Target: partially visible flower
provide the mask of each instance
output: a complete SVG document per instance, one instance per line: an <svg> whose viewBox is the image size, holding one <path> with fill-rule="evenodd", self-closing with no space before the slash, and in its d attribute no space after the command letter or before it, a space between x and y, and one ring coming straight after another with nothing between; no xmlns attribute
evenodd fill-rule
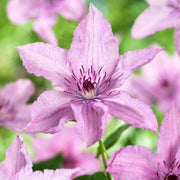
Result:
<svg viewBox="0 0 180 180"><path fill-rule="evenodd" d="M180 109L180 63L178 55L176 54L172 56L167 55L165 52L160 52L154 59L152 62L145 66L141 68L141 75L134 74L128 79L124 85L124 89L125 89L131 94L149 104L150 104L154 103L158 105L160 110L164 112L166 112L171 106L172 101L174 102L176 106Z"/></svg>
<svg viewBox="0 0 180 180"><path fill-rule="evenodd" d="M28 133L29 132L24 129L25 128L27 124L31 121L31 105L26 103L30 97L31 97L34 92L34 86L30 80L26 79L20 79L15 82L11 83L10 83L4 86L0 91L0 126L3 126L18 132L24 133Z"/></svg>
<svg viewBox="0 0 180 180"><path fill-rule="evenodd" d="M157 146L158 146L157 150L157 154L155 154L149 149L145 147L136 145L137 146L129 146L125 147L114 153L108 162L107 161L108 166L106 171L113 174L114 180L174 180L180 180L180 133L179 129L180 125L180 111L173 105L171 109L167 112L161 126Z"/></svg>
<svg viewBox="0 0 180 180"><path fill-rule="evenodd" d="M7 12L8 16L12 23L17 24L22 24L32 19L36 19L33 27L35 32L43 39L48 42L54 45L58 45L57 39L56 38L52 30L52 27L56 24L57 20L57 15L60 14L65 18L72 20L81 20L84 16L86 12L86 7L85 2L82 1L84 0L11 0L8 5L7 8Z"/></svg>
<svg viewBox="0 0 180 180"><path fill-rule="evenodd" d="M44 170L44 173L40 171L37 171L33 172L32 169L32 163L25 144L24 143L23 139L19 136L17 136L12 145L7 149L6 154L6 160L1 163L0 164L0 179L9 180L50 180L48 179L55 180L60 180L58 179L65 180L70 180L77 176L78 175L79 175L80 168L72 169L57 169L56 171L50 170Z"/></svg>
<svg viewBox="0 0 180 180"><path fill-rule="evenodd" d="M35 152L35 157L34 162L37 162L49 159L58 154L61 153L63 154L63 168L72 168L79 167L84 170L84 174L91 174L100 170L97 160L93 154L91 153L83 153L83 141L82 141L77 133L75 128L65 128L64 130L56 134L52 137L47 139L47 138L40 137L33 140L32 145Z"/></svg>
<svg viewBox="0 0 180 180"><path fill-rule="evenodd" d="M40 43L29 44L17 48L23 61L23 64L29 73L33 73L38 76L43 76L52 82L54 86L59 86L61 90L56 90L46 91L40 95L37 101L33 104L32 111L32 121L26 128L34 132L54 133L63 129L66 122L70 120L77 120L76 127L83 140L85 141L87 146L89 146L100 140L104 134L106 129L106 125L107 115L110 114L118 118L122 119L127 123L139 128L148 129L157 132L157 120L149 106L121 91L120 90L121 86L132 71L151 61L162 49L158 48L153 48L131 51L119 56L119 47L113 35L110 25L101 12L91 5L89 14L78 26L74 33L74 38L69 51L68 50L52 46L48 44Z"/></svg>
<svg viewBox="0 0 180 180"><path fill-rule="evenodd" d="M175 28L174 34L175 42L176 47L179 54L180 54L180 1L178 0L146 0L150 6L146 9L144 11L140 16L136 19L131 31L132 37L136 39L140 39L146 37L155 33L155 32L164 30L168 28Z"/></svg>

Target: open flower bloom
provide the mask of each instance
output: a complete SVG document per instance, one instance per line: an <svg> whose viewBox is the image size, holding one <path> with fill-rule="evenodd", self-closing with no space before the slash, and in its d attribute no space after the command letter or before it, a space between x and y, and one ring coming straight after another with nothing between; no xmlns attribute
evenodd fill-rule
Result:
<svg viewBox="0 0 180 180"><path fill-rule="evenodd" d="M106 129L106 121L108 113L118 118L122 119L127 123L131 124L136 127L157 131L157 121L149 106L136 99L133 98L124 92L119 90L121 86L132 71L151 61L161 49L157 48L153 48L131 51L119 56L118 44L113 35L110 25L101 12L91 5L89 14L78 26L74 33L74 38L69 50L51 46L52 45L41 43L35 43L17 47L24 65L29 73L33 73L38 76L43 76L52 82L54 86L59 86L62 90L52 90L42 93L32 107L32 122L28 125L27 129L35 132L54 133L61 130L66 122L73 119L77 121L76 127L83 140L85 141L87 146L89 146L100 140L104 134Z"/></svg>
<svg viewBox="0 0 180 180"><path fill-rule="evenodd" d="M155 32L164 30L168 28L175 28L174 34L175 42L176 47L179 54L180 54L180 5L180 1L178 0L146 0L149 4L150 6L146 9L144 11L140 16L136 19L131 31L132 37L136 39L140 39L146 37L155 33Z"/></svg>
<svg viewBox="0 0 180 180"><path fill-rule="evenodd" d="M32 19L35 19L34 27L33 27L35 32L43 39L48 42L54 45L58 45L57 39L56 38L52 30L52 27L56 24L57 20L57 14L60 14L65 18L72 20L81 20L84 16L86 12L86 6L84 1L82 0L11 0L8 5L7 8L7 12L8 16L12 23L17 24L22 24Z"/></svg>
<svg viewBox="0 0 180 180"><path fill-rule="evenodd" d="M108 166L106 171L113 174L114 180L146 180L180 180L180 133L179 129L180 123L180 111L173 105L171 109L167 112L163 121L162 122L160 130L159 137L157 145L157 154L155 154L149 149L145 147L136 145L137 146L129 146L122 148L118 151L114 153L108 162L107 161Z"/></svg>
<svg viewBox="0 0 180 180"><path fill-rule="evenodd" d="M31 159L27 151L26 145L25 144L23 140L20 136L17 136L11 146L7 149L6 154L6 160L1 163L0 164L0 179L11 180L25 180L23 179L30 180L50 180L48 179L56 180L60 180L58 179L65 180L70 180L72 179L79 174L80 169L79 168L73 169L57 169L56 171L50 170L44 170L44 173L40 171L37 171L33 172L32 169L32 164Z"/></svg>
<svg viewBox="0 0 180 180"><path fill-rule="evenodd" d="M11 83L10 83L3 87L0 91L0 126L3 126L18 132L25 133L29 133L24 128L31 120L31 105L26 104L26 103L30 97L31 97L34 92L34 86L30 80L26 79L20 79L15 82Z"/></svg>
<svg viewBox="0 0 180 180"><path fill-rule="evenodd" d="M145 102L149 104L156 103L161 111L165 112L171 107L172 101L174 102L176 106L180 109L180 63L178 55L176 54L172 56L167 55L164 51L162 52L161 52L156 56L152 62L142 68L141 75L137 75L133 74L126 82L124 85L124 89L125 89L131 94L137 97Z"/></svg>
<svg viewBox="0 0 180 180"><path fill-rule="evenodd" d="M63 168L72 168L79 167L82 169L84 169L83 173L86 174L91 174L96 172L101 169L100 168L96 158L95 157L92 153L83 153L83 141L82 141L77 133L75 128L65 128L65 129L56 134L52 137L48 139L46 138L40 137L35 139L32 143L35 153L35 158L34 162L37 162L49 159L60 153L62 153L63 157Z"/></svg>

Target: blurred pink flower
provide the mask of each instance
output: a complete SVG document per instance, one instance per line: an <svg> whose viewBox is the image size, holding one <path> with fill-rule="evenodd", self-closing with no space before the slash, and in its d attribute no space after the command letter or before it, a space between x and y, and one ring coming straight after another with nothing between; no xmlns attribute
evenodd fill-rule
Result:
<svg viewBox="0 0 180 180"><path fill-rule="evenodd" d="M0 126L3 126L18 132L25 133L30 133L24 129L27 124L31 121L31 105L26 104L26 103L30 97L34 92L34 87L31 81L27 79L20 79L15 82L11 83L10 83L3 87L0 91Z"/></svg>
<svg viewBox="0 0 180 180"><path fill-rule="evenodd" d="M176 47L179 54L180 54L180 18L180 1L178 0L146 0L150 6L146 9L144 11L140 16L136 19L131 31L132 37L136 39L140 39L146 37L155 33L155 32L164 30L168 28L175 28L174 34L175 42Z"/></svg>
<svg viewBox="0 0 180 180"><path fill-rule="evenodd" d="M48 44L40 43L29 44L24 46L17 47L24 65L29 73L33 73L38 76L43 76L52 82L54 86L59 86L61 90L53 90L42 93L32 107L32 122L28 125L27 129L35 132L54 133L63 129L66 122L73 119L77 121L76 127L81 137L86 143L89 146L100 140L104 134L106 129L106 122L108 113L118 118L122 119L127 123L131 124L136 127L157 131L157 121L150 107L138 100L133 98L124 92L120 90L121 86L132 71L151 61L161 49L159 48L153 48L131 51L119 56L119 51L118 44L113 35L110 25L101 12L91 5L89 14L78 26L74 33L74 38L69 51L68 50L52 46Z"/></svg>
<svg viewBox="0 0 180 180"><path fill-rule="evenodd" d="M171 107L172 101L174 102L176 106L180 109L180 61L178 55L176 54L172 56L167 55L165 52L160 52L154 59L152 62L142 68L141 75L137 75L133 74L124 85L124 90L126 90L131 94L149 104L156 103L161 111L165 112Z"/></svg>
<svg viewBox="0 0 180 180"><path fill-rule="evenodd" d="M50 180L48 179L55 180L60 180L58 179L65 180L70 180L77 176L78 175L79 175L80 168L72 169L57 169L56 171L50 170L44 170L44 173L40 171L37 171L33 172L32 169L32 163L25 144L24 143L23 139L19 136L17 136L11 146L7 149L6 154L6 160L1 163L0 164L0 179L9 180Z"/></svg>
<svg viewBox="0 0 180 180"><path fill-rule="evenodd" d="M40 137L33 140L32 145L35 152L35 157L34 162L37 162L49 159L60 153L64 154L63 155L63 168L72 168L79 167L84 170L83 171L84 174L92 174L100 170L100 168L96 158L94 157L96 156L91 153L83 153L83 142L80 138L75 129L76 128L65 128L64 130L56 134L52 137L47 139L47 138Z"/></svg>
<svg viewBox="0 0 180 180"><path fill-rule="evenodd" d="M57 14L60 14L65 18L72 20L81 20L84 16L86 12L86 7L85 2L82 1L84 0L11 0L8 5L7 8L7 12L8 16L12 23L17 24L22 24L32 19L35 19L34 27L34 30L41 38L50 43L57 46L58 44L57 40L52 30L52 27L56 24L57 20Z"/></svg>
<svg viewBox="0 0 180 180"><path fill-rule="evenodd" d="M155 154L149 149L145 147L136 145L137 146L129 146L125 147L114 153L108 162L107 161L108 166L106 171L113 174L114 179L117 180L123 179L124 180L179 180L180 178L180 133L179 129L180 123L180 111L176 109L173 105L172 107L166 114L161 126L160 131L159 137L157 145L157 154Z"/></svg>

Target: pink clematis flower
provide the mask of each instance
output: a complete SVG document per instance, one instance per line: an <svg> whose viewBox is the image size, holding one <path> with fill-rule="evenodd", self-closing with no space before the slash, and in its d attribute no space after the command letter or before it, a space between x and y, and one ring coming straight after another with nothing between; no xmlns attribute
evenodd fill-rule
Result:
<svg viewBox="0 0 180 180"><path fill-rule="evenodd" d="M168 28L175 28L174 34L175 42L176 47L179 54L180 54L180 5L180 1L178 0L146 0L149 4L150 6L146 9L144 11L135 21L134 25L133 25L131 33L132 37L136 39L140 39L146 37L155 33L155 32L164 30Z"/></svg>
<svg viewBox="0 0 180 180"><path fill-rule="evenodd" d="M32 169L32 163L25 144L23 140L20 136L17 136L12 145L7 149L6 154L6 160L1 163L0 164L0 179L11 180L25 180L23 179L30 180L50 180L48 179L56 180L60 180L58 179L65 180L70 180L79 175L80 168L72 169L57 169L56 171L50 170L44 170L44 173L40 171L37 171L33 172Z"/></svg>
<svg viewBox="0 0 180 180"><path fill-rule="evenodd" d="M86 6L83 0L11 0L8 5L7 8L7 12L8 16L12 23L17 24L22 24L32 19L36 19L34 25L34 30L41 38L50 43L54 45L58 45L57 39L56 38L52 30L52 27L56 24L57 20L57 14L61 14L64 17L71 20L81 20L84 16L86 12Z"/></svg>
<svg viewBox="0 0 180 180"><path fill-rule="evenodd" d="M36 155L34 161L35 162L37 162L49 159L60 153L64 154L63 155L63 168L72 168L79 167L82 169L84 169L83 173L86 174L92 174L100 170L99 164L92 153L83 153L83 141L82 141L77 133L75 128L65 128L64 130L56 134L52 137L49 139L41 137L35 139L32 143Z"/></svg>
<svg viewBox="0 0 180 180"><path fill-rule="evenodd" d="M145 66L141 69L141 76L133 74L124 85L124 89L128 91L131 94L137 97L145 102L149 104L156 103L161 111L165 112L171 107L172 101L174 102L176 106L180 109L180 63L178 55L176 54L172 56L167 55L165 52L161 52L156 56L152 62Z"/></svg>
<svg viewBox="0 0 180 180"><path fill-rule="evenodd" d="M76 127L82 138L88 147L89 146L100 140L104 134L106 129L106 122L108 113L119 118L136 127L157 131L157 121L149 106L136 99L133 98L124 92L119 90L121 86L132 71L151 61L161 49L159 48L152 48L133 51L129 51L123 55L119 56L118 44L113 35L110 25L101 12L91 5L89 15L80 23L75 31L73 41L69 50L64 49L52 46L48 44L40 43L29 44L24 46L17 47L24 65L29 73L33 73L38 76L43 76L52 82L54 86L59 86L62 90L53 90L42 93L38 99L33 105L32 110L32 122L28 125L27 129L35 132L54 133L60 131L63 127L65 122L74 119L77 121Z"/></svg>
<svg viewBox="0 0 180 180"><path fill-rule="evenodd" d="M34 86L30 80L26 79L20 79L15 82L11 83L10 83L3 87L0 91L0 126L3 126L18 132L25 133L29 133L24 128L31 120L31 105L26 104L27 101L34 92Z"/></svg>
<svg viewBox="0 0 180 180"><path fill-rule="evenodd" d="M155 154L148 148L136 145L137 146L129 146L125 147L114 153L108 162L107 172L112 173L115 180L137 180L135 179L142 180L180 180L180 133L179 129L180 123L180 111L173 105L171 109L167 112L161 126L160 131L159 137L157 145L158 146L157 150L157 154Z"/></svg>

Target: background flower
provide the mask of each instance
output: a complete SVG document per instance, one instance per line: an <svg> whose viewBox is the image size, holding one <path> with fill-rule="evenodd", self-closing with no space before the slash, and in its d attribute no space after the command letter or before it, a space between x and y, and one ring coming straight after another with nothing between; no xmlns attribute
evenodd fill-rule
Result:
<svg viewBox="0 0 180 180"><path fill-rule="evenodd" d="M60 153L63 155L63 163L62 167L65 168L74 168L79 167L84 170L83 171L84 174L92 174L100 170L100 168L97 160L93 154L89 152L83 152L83 142L80 138L76 131L76 129L71 127L68 127L56 134L52 137L50 138L46 138L40 137L33 140L32 145L35 152L35 157L34 162L38 162L49 159Z"/></svg>
<svg viewBox="0 0 180 180"><path fill-rule="evenodd" d="M12 145L7 149L6 154L6 160L1 163L0 164L0 178L3 179L10 180L14 179L21 180L25 179L29 180L31 179L35 180L39 180L43 179L46 180L50 179L55 180L61 179L66 180L70 180L74 178L78 173L80 170L79 168L73 169L57 169L56 171L50 170L45 170L44 173L40 171L33 172L32 169L32 163L23 140L20 136L17 136Z"/></svg>
<svg viewBox="0 0 180 180"><path fill-rule="evenodd" d="M180 10L180 4L179 0L158 0L160 1L152 0L146 0L147 2L150 6L146 9L144 10L142 14L141 13L137 19L136 19L131 31L132 37L138 39L146 37L153 34L158 31L161 31L168 28L175 28L174 35L176 48L179 54L180 52L180 46L179 42L180 34L179 27L180 23L179 19L180 15L179 8Z"/></svg>
<svg viewBox="0 0 180 180"><path fill-rule="evenodd" d="M11 0L7 6L7 10L8 16L12 23L17 24L22 24L32 19L35 19L35 22L33 28L36 33L43 39L48 42L53 44L54 45L58 45L58 43L54 34L52 30L53 26L56 24L57 20L57 14L61 14L64 17L71 20L80 20L84 17L86 10L86 6L83 0L37 0Z"/></svg>
<svg viewBox="0 0 180 180"><path fill-rule="evenodd" d="M133 179L131 180L140 179L145 179L150 180L154 179L158 180L171 179L179 179L180 177L179 171L180 165L180 160L179 156L180 150L180 133L179 129L180 121L180 111L173 105L171 109L167 112L160 129L159 137L157 145L158 146L157 150L157 154L155 154L147 148L140 146L129 146L122 148L118 151L114 153L108 162L108 167L106 171L113 174L114 179L116 180L125 179L123 180Z"/></svg>
<svg viewBox="0 0 180 180"><path fill-rule="evenodd" d="M30 97L31 97L34 92L34 86L30 80L26 79L20 79L15 82L11 83L10 83L3 87L0 91L0 126L3 126L18 132L25 133L29 133L31 132L24 130L27 125L31 120L31 105L26 104L26 103Z"/></svg>
<svg viewBox="0 0 180 180"><path fill-rule="evenodd" d="M179 109L180 107L179 101L180 97L180 83L179 79L180 75L180 60L177 54L171 55L172 56L169 55L165 52L160 52L154 59L152 62L142 68L141 71L140 75L138 74L133 74L126 82L124 86L124 89L128 91L131 94L149 104L157 104L159 108L162 112L166 112L171 106L172 102L174 102Z"/></svg>

